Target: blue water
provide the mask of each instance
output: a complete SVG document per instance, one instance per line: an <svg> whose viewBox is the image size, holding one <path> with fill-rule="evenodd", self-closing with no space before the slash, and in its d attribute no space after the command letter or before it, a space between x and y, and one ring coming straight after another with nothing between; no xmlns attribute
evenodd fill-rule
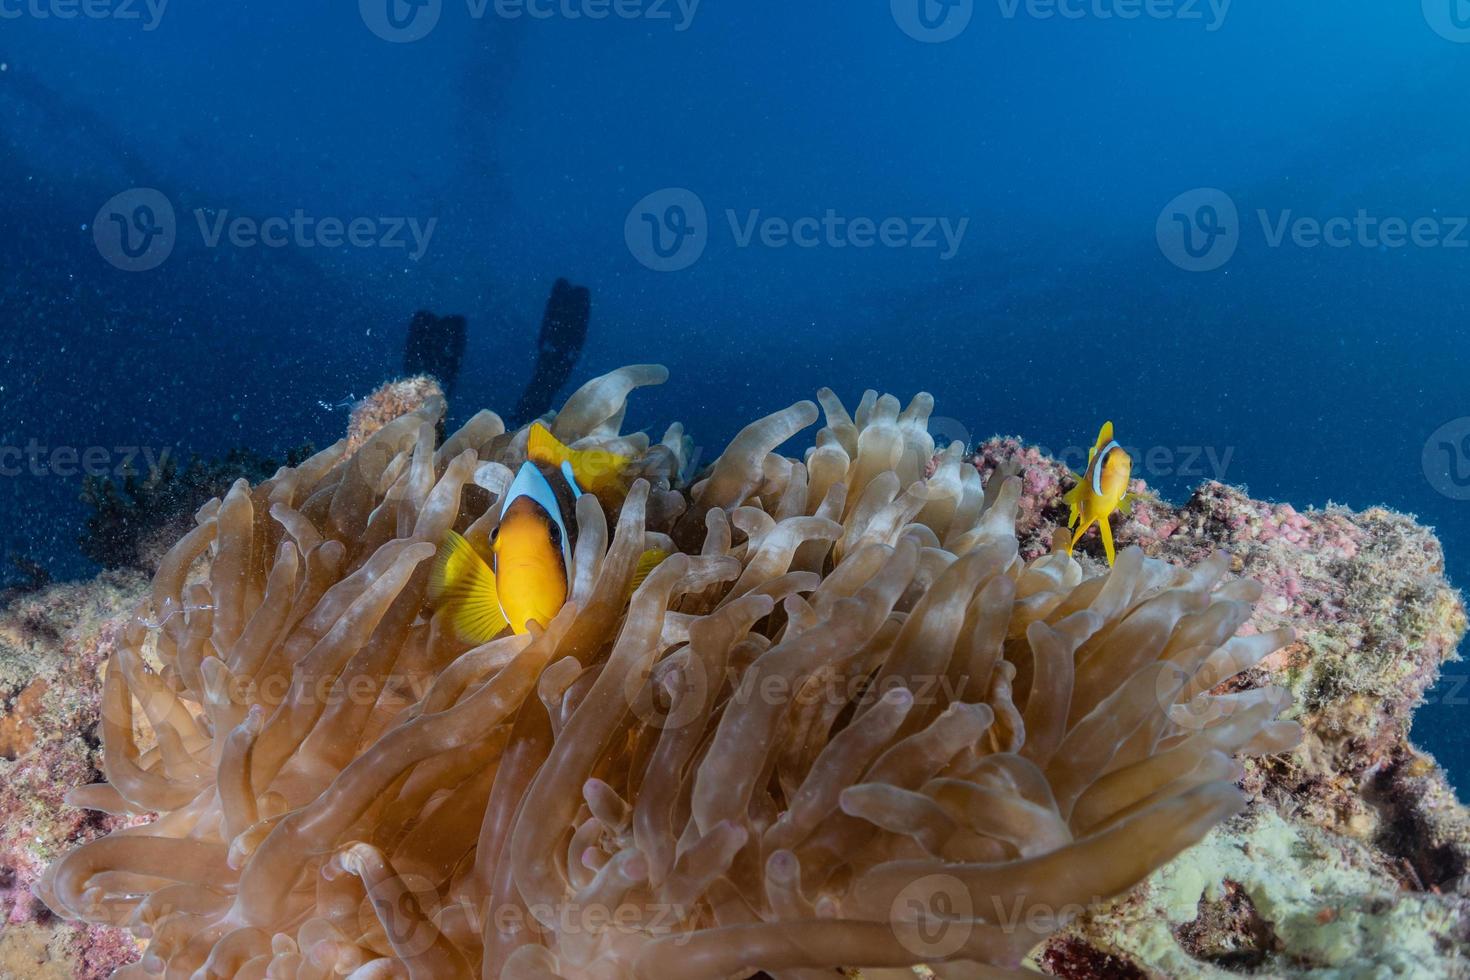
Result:
<svg viewBox="0 0 1470 980"><path fill-rule="evenodd" d="M1453 581L1470 583L1470 506L1455 479L1469 462L1465 367L1470 350L1470 176L1463 96L1470 78L1470 14L1459 1L1303 0L1293 3L964 0L952 8L921 1L793 3L768 0L540 0L535 4L432 0L422 9L389 0L325 4L0 0L0 444L17 448L145 447L181 455L330 442L345 424L344 402L398 370L407 321L417 308L468 315L471 335L454 411L511 406L531 371L540 308L557 275L591 287L594 322L576 377L643 360L668 364L672 383L636 400L633 425L683 419L703 446L718 447L744 421L830 384L854 400L863 388L934 392L951 436L1013 432L1053 448L1079 444L1108 416L1132 445L1168 448L1142 475L1176 500L1207 475L1298 504L1392 505L1438 528ZM0 479L5 554L30 556L61 577L90 572L77 547L80 478L53 464ZM1466 781L1470 750L1457 697L1421 713L1415 735ZM1401 218L1414 235L1376 225L1314 248L1310 220L1357 219ZM310 229L261 246L248 228L299 212ZM168 253L154 269L130 272L125 251L155 241ZM137 188L154 188L175 216L138 212ZM331 244L357 218L361 245ZM396 219L416 220L421 251ZM788 244L772 217L804 237Z"/></svg>

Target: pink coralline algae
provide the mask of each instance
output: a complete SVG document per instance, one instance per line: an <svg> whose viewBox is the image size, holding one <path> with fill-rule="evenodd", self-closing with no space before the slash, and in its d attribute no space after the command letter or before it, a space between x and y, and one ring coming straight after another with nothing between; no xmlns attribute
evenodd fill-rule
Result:
<svg viewBox="0 0 1470 980"><path fill-rule="evenodd" d="M1244 686L1283 685L1295 701L1286 714L1304 725L1304 743L1292 753L1248 764L1244 785L1291 823L1344 842L1331 853L1359 855L1353 861L1380 869L1385 888L1435 897L1460 939L1470 939L1470 818L1434 761L1409 741L1413 712L1455 652L1467 626L1463 597L1444 580L1444 556L1434 534L1407 516L1379 507L1356 512L1337 506L1309 510L1258 500L1219 482L1205 482L1180 507L1163 501L1135 480L1132 513L1113 515L1117 548L1139 545L1148 555L1190 565L1221 549L1231 554L1234 573L1261 583L1264 593L1243 633L1292 626L1299 639L1244 676ZM972 461L984 477L999 470L1021 473L1027 486L1017 527L1025 555L1044 553L1068 514L1062 497L1075 480L1065 466L1013 438L996 438L981 445ZM1147 974L1160 965L1130 945L1131 915L1147 900L1137 895L1089 917L1038 961L1052 973L1080 978L1104 975L1087 966L1104 956L1133 956ZM1095 531L1077 543L1079 560L1101 563L1101 544ZM1200 920L1179 929L1176 938L1187 951L1206 931ZM1259 949L1261 963L1291 963L1291 948ZM1312 957L1298 950L1297 966L1307 976ZM1258 929L1251 915L1240 915L1241 929ZM1437 963L1425 975L1443 975L1452 967ZM1211 941L1249 943L1244 933ZM1470 965L1456 958L1452 969L1470 972Z"/></svg>
<svg viewBox="0 0 1470 980"><path fill-rule="evenodd" d="M349 422L347 451L352 453L384 425L417 409L431 398L442 398L444 393L438 381L429 375L419 375L385 383L355 405L352 410Z"/></svg>
<svg viewBox="0 0 1470 980"><path fill-rule="evenodd" d="M92 582L51 586L39 591L0 598L0 692L6 708L0 728L0 900L0 977L101 978L138 955L130 937L120 931L57 921L30 891L46 864L72 844L100 836L121 825L116 818L66 805L64 799L70 788L102 779L96 731L100 691L100 667L109 658L120 615L140 597L147 581L138 573L107 573Z"/></svg>

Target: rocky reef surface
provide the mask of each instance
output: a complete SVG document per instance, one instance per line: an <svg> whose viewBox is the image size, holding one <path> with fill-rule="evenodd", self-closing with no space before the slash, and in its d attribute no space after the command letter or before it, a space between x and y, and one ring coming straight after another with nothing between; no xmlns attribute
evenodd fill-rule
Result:
<svg viewBox="0 0 1470 980"><path fill-rule="evenodd" d="M131 937L123 931L59 921L30 891L46 864L74 842L99 836L119 826L116 819L67 805L63 798L72 787L101 780L98 722L102 666L110 656L117 623L143 595L148 579L138 571L107 572L92 581L53 585L34 591L0 594L0 694L5 712L0 717L0 978L100 978L137 956Z"/></svg>
<svg viewBox="0 0 1470 980"><path fill-rule="evenodd" d="M1378 507L1356 512L1339 507L1301 511L1288 504L1259 501L1218 482L1203 483L1181 507L1162 501L1136 481L1133 514L1114 519L1118 548L1136 544L1152 556L1192 565L1218 549L1231 553L1236 574L1260 581L1265 592L1245 633L1292 626L1299 638L1238 681L1245 687L1271 682L1291 689L1294 704L1284 715L1303 724L1304 743L1290 754L1246 764L1243 786L1255 796L1252 805L1123 898L1094 907L1032 957L1044 971L1068 978L1271 976L1275 977L1470 977L1470 816L1436 763L1409 740L1413 712L1465 635L1466 615L1462 597L1444 578L1443 553L1433 533L1405 515ZM1018 529L1026 556L1044 551L1067 510L1060 497L1071 484L1067 468L1016 439L993 439L980 447L975 462L985 477L1000 468L1021 473L1025 488ZM1102 552L1095 531L1078 549L1096 561Z"/></svg>
<svg viewBox="0 0 1470 980"><path fill-rule="evenodd" d="M1247 632L1293 626L1299 639L1235 683L1251 687L1269 681L1289 687L1306 739L1293 753L1245 765L1243 784L1255 798L1251 806L1122 898L1094 905L1032 956L1034 968L1067 978L1188 977L1470 977L1470 818L1433 759L1413 747L1409 737L1413 711L1456 649L1467 625L1461 596L1444 580L1441 547L1429 530L1389 510L1305 510L1259 501L1220 483L1206 483L1180 507L1161 501L1138 482L1139 502L1114 528L1120 547L1137 543L1150 555L1192 565L1220 548L1233 554L1235 573L1261 581L1266 591ZM122 617L147 586L142 573L109 572L95 580L0 596L0 977L102 977L137 954L126 933L57 921L29 892L45 863L68 846L112 830L114 819L65 805L69 788L100 779L97 722L100 676ZM980 445L973 461L985 477L1001 468L1023 475L1025 490L1018 529L1027 558L1045 551L1066 512L1060 498L1072 479L1060 462L1008 437ZM414 407L431 386L385 386L353 419L361 431ZM1102 564L1095 531L1079 548L1080 560Z"/></svg>

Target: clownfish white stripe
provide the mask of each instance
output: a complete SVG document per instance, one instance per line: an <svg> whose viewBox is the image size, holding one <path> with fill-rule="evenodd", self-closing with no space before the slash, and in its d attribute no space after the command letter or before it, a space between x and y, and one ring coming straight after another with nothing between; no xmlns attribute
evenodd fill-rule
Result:
<svg viewBox="0 0 1470 980"><path fill-rule="evenodd" d="M436 615L443 615L460 641L478 645L508 629L524 635L534 622L549 624L565 604L570 593L570 567L575 538L577 501L584 496L596 501L605 518L616 520L616 511L626 494L631 459L600 449L572 451L537 422L527 435L527 459L516 473L505 469L495 507L501 519L489 536L489 560L458 533L447 531L430 577L428 597ZM630 597L653 568L669 555L653 548L640 555L624 600Z"/></svg>
<svg viewBox="0 0 1470 980"><path fill-rule="evenodd" d="M1096 455L1093 460L1092 487L1094 494L1100 497L1104 494L1101 481L1104 465L1108 454L1113 450L1121 448L1115 440L1107 443Z"/></svg>
<svg viewBox="0 0 1470 980"><path fill-rule="evenodd" d="M502 519L516 500L522 497L528 498L540 507L555 524L560 532L560 546L565 568L571 569L570 538L562 512L561 506L552 487L546 477L534 463L527 461L521 467L505 496L501 511Z"/></svg>
<svg viewBox="0 0 1470 980"><path fill-rule="evenodd" d="M578 499L582 496L583 492L576 480L573 468L569 460L563 460L560 467L560 470L567 483L572 491L574 500Z"/></svg>

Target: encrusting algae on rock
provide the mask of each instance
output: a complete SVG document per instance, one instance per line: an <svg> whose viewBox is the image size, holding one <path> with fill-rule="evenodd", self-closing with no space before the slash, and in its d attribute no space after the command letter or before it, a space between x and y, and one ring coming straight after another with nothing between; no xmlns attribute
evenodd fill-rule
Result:
<svg viewBox="0 0 1470 980"><path fill-rule="evenodd" d="M815 967L927 964L944 977L1003 976L1031 966L1065 976L1194 975L1340 963L1354 936L1372 936L1384 970L1420 955L1450 967L1463 919L1453 899L1393 882L1380 848L1403 813L1356 841L1310 822L1374 779L1355 773L1348 744L1336 768L1308 762L1316 721L1339 701L1287 704L1315 620L1232 571L1286 572L1295 566L1308 590L1323 587L1299 553L1257 548L1250 521L1231 539L1230 521L1259 503L1174 509L1147 497L1120 527L1117 569L1049 553L1066 478L1050 460L1012 442L988 443L974 461L928 439L926 395L908 407L869 392L853 415L823 391L826 424L804 461L774 450L819 415L805 402L750 425L693 488L679 485L686 441L677 425L658 443L617 432L628 391L664 379L661 369L631 368L585 385L551 423L560 439L632 455L642 463L629 505L606 521L591 498L579 508L568 604L545 630L465 649L421 604L434 539L452 528L483 545L504 473L524 457L524 437L483 412L440 446L433 434L444 408L435 397L388 422L350 458L343 445L207 508L136 614L118 619L103 724L109 782L72 799L118 811L55 837L51 846L113 832L56 863L38 890L62 912L96 922L75 975L99 976L127 959L101 938L130 925L148 949L126 976L163 968L183 976L734 976L763 967L782 977L833 976ZM1432 623L1402 659L1426 663L1453 649L1463 618ZM627 602L633 559L650 544L679 549ZM1419 780L1418 801L1448 789L1435 771L1400 761L1397 786ZM1421 616L1445 590L1437 569L1422 569L1409 605ZM1441 846L1426 868L1456 848L1453 794L1439 796ZM1370 527L1356 535L1346 571L1379 541ZM1295 750L1297 723L1271 720L1282 707L1309 727L1308 743ZM1294 870L1285 855L1307 864L1294 891L1272 879ZM1306 638L1274 653L1290 625ZM1403 734L1377 742L1394 759Z"/></svg>
<svg viewBox="0 0 1470 980"><path fill-rule="evenodd" d="M1293 693L1293 705L1283 713L1304 726L1304 742L1292 752L1246 763L1244 785L1254 798L1248 812L1229 821L1121 901L1093 909L1048 945L1040 960L1049 973L1078 978L1133 975L1218 977L1241 969L1278 977L1470 976L1470 817L1435 762L1408 741L1413 712L1455 652L1467 628L1463 600L1443 579L1443 556L1432 534L1406 516L1378 507L1355 513L1338 506L1306 511L1251 499L1234 488L1210 481L1179 508L1160 501L1139 484L1132 518L1117 527L1118 542L1187 565L1223 548L1233 555L1235 573L1263 583L1264 592L1243 632L1258 632L1291 625L1298 639L1240 677L1247 684L1279 683ZM1025 554L1038 547L1064 518L1065 467L1012 438L982 444L974 460L982 473L1016 469L1026 477L1018 526Z"/></svg>
<svg viewBox="0 0 1470 980"><path fill-rule="evenodd" d="M94 813L66 805L64 796L73 786L101 779L101 760L95 738L102 666L111 654L119 620L142 597L147 579L132 572L109 572L88 583L50 585L34 590L0 594L0 698L6 709L0 717L0 977L65 980L106 976L119 964L137 957L131 936L109 927L58 921L30 891L44 869L74 841L126 826L129 818Z"/></svg>

